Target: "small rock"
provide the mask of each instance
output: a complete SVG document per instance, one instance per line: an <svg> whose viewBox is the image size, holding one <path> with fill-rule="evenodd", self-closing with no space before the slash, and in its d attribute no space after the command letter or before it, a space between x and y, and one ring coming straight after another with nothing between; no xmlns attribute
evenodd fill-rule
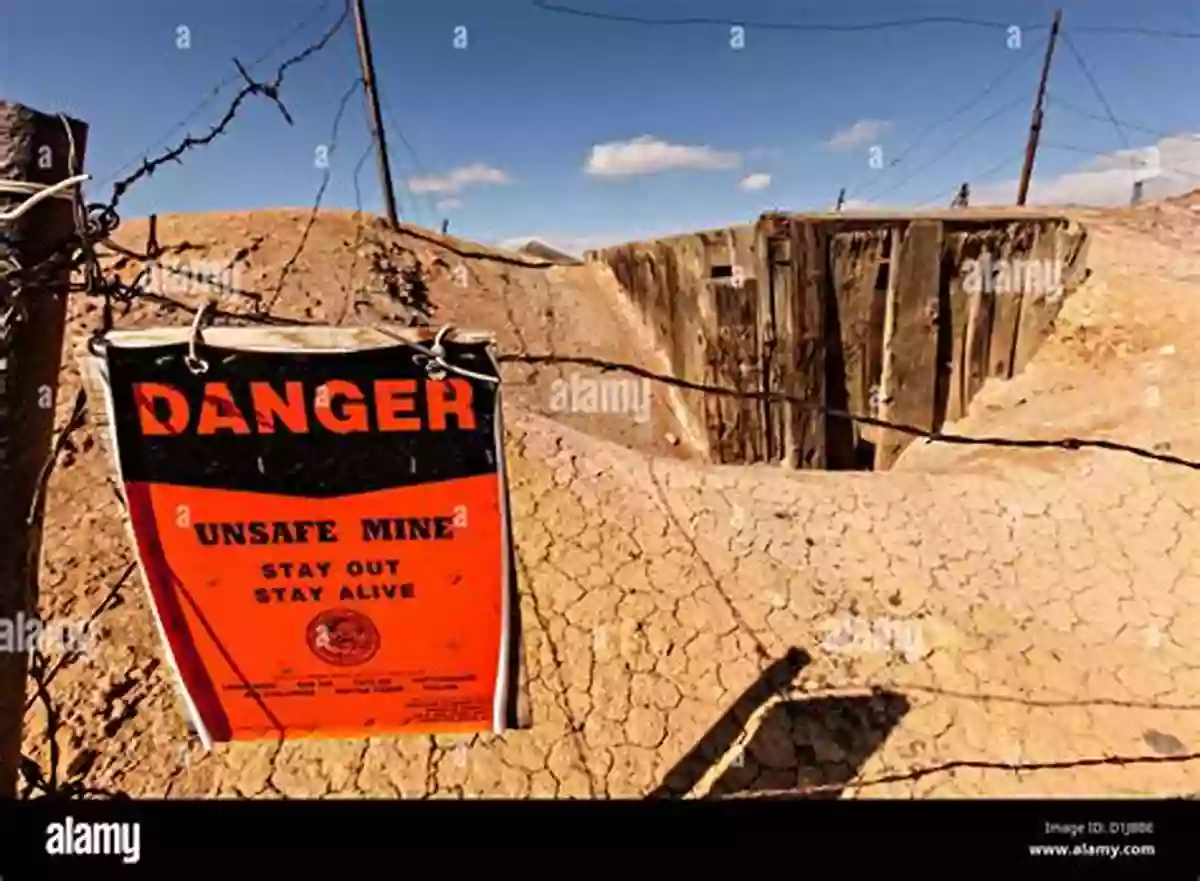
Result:
<svg viewBox="0 0 1200 881"><path fill-rule="evenodd" d="M1184 744L1174 736L1153 730L1146 730L1143 735L1143 739L1153 750L1161 755L1171 755L1178 754L1184 751Z"/></svg>
<svg viewBox="0 0 1200 881"><path fill-rule="evenodd" d="M672 433L668 432L664 436L665 441L672 446L677 446L679 443L679 438Z"/></svg>
<svg viewBox="0 0 1200 881"><path fill-rule="evenodd" d="M1176 350L1174 345L1165 345L1159 349L1159 354L1164 355L1171 355L1175 354Z"/></svg>

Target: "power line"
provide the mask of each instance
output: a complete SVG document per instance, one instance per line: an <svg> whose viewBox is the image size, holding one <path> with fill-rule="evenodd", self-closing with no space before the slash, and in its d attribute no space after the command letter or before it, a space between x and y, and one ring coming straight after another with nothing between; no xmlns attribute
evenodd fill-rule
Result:
<svg viewBox="0 0 1200 881"><path fill-rule="evenodd" d="M808 23L716 18L712 17L660 18L594 11L541 0L532 0L532 6L543 11L622 23L664 26L714 25L805 32L847 33L881 31L933 25L951 25L1006 30L1015 26L1024 31L1046 30L1051 26L1043 24L1020 25L1016 23L959 16L932 16L854 24ZM1120 26L1092 26L1074 28L1080 33L1108 34L1194 40L1200 38L1200 32Z"/></svg>
<svg viewBox="0 0 1200 881"><path fill-rule="evenodd" d="M980 173L971 175L966 179L972 183L981 182L986 183L987 179L1018 160L1023 158L1024 152L1023 150L1015 154L1011 155ZM943 204L946 195L942 194L923 203L919 207L923 208L936 204Z"/></svg>
<svg viewBox="0 0 1200 881"><path fill-rule="evenodd" d="M1095 120L1107 122L1111 121L1108 116L1104 116L1082 109L1051 94L1048 98L1048 103L1059 107L1077 115ZM1131 123L1125 120L1119 120L1120 124L1123 129L1142 132L1164 138L1180 137L1180 133L1163 131Z"/></svg>
<svg viewBox="0 0 1200 881"><path fill-rule="evenodd" d="M384 113L391 129L395 131L398 138L409 154L414 168L419 176L425 176L425 170L415 149L408 140L398 122L397 116L392 110L387 98L381 93L380 98ZM408 197L409 203L415 207L418 201L415 194L412 190L407 177L401 176L402 184ZM429 193L425 191L424 195L425 206L430 210L430 216L436 220L437 210L433 200Z"/></svg>
<svg viewBox="0 0 1200 881"><path fill-rule="evenodd" d="M1097 98L1100 102L1124 147L1129 150L1129 142L1114 113L1087 64L1071 38L1069 32L1064 29L1063 38L1066 45L1076 59Z"/></svg>
<svg viewBox="0 0 1200 881"><path fill-rule="evenodd" d="M1098 150L1093 148L1051 141L1044 141L1043 145L1049 148L1079 153L1094 157L1112 156L1114 151L1110 149L1102 150ZM1132 157L1132 161L1139 163L1144 161L1136 157ZM1132 148L1129 152L1135 152Z"/></svg>
<svg viewBox="0 0 1200 881"><path fill-rule="evenodd" d="M906 176L898 182L887 188L881 193L876 194L876 198L896 190L919 174L950 154L960 144L979 131L990 122L1026 100L1024 96L1018 96L995 110L948 144L946 148L932 157L927 161L917 166Z"/></svg>
<svg viewBox="0 0 1200 881"><path fill-rule="evenodd" d="M1174 166L1163 166L1160 162L1150 163L1132 154L1138 152L1133 147L1126 151L1130 153L1130 160L1131 168L1152 168L1173 173L1179 176L1192 179L1200 180L1200 174ZM1114 150L1097 150L1093 148L1055 142L1044 142L1045 147L1086 155L1093 158L1110 157L1114 155Z"/></svg>
<svg viewBox="0 0 1200 881"><path fill-rule="evenodd" d="M1200 32L1169 30L1171 29L1154 29L1118 26L1072 27L1078 33L1099 33L1119 35L1141 36L1191 40L1200 39Z"/></svg>
<svg viewBox="0 0 1200 881"><path fill-rule="evenodd" d="M544 11L594 19L635 24L666 26L706 25L735 26L768 30L785 30L805 32L868 32L939 24L969 26L993 29L1007 29L1014 26L1027 30L1046 29L1047 25L1021 26L1013 23L954 16L934 16L856 24L837 24L757 21L750 19L730 19L706 17L666 18L655 18L594 11L552 3L545 0L532 0L533 6Z"/></svg>
<svg viewBox="0 0 1200 881"><path fill-rule="evenodd" d="M922 130L908 145L897 158L892 161L884 172L902 163L907 156L933 131L951 121L973 107L993 92L1017 70L1027 63L1033 55L1023 53L1015 62L1006 68L980 92L954 111ZM846 199L851 199L878 183L883 175L876 175L849 191Z"/></svg>
<svg viewBox="0 0 1200 881"><path fill-rule="evenodd" d="M1156 136L1161 139L1181 139L1196 140L1200 134L1192 133L1169 132L1135 124L1124 120L1116 120L1122 129L1140 132ZM1050 103L1077 115L1099 121L1111 122L1110 116L1102 116L1082 109L1051 94L1047 99ZM1047 146L1066 151L1080 153L1095 157L1111 155L1113 151L1109 150L1104 151L1060 143L1049 143ZM1200 180L1200 174L1177 167L1159 165L1160 168L1187 178Z"/></svg>

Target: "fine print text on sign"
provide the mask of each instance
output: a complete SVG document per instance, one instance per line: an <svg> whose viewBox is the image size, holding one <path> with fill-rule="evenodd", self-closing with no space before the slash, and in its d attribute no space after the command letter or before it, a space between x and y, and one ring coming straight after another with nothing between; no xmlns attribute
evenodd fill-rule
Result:
<svg viewBox="0 0 1200 881"><path fill-rule="evenodd" d="M104 379L119 466L139 556L171 659L179 675L193 724L204 742L304 736L366 736L382 733L464 733L517 727L517 661L520 650L501 437L498 384L453 373L429 379L419 352L388 335L363 346L361 329L322 328L311 330L217 329L205 332L205 371L196 375L186 365L187 341L162 342L175 331L110 332L98 373ZM477 334L446 344L448 361L482 376L499 376L486 337Z"/></svg>

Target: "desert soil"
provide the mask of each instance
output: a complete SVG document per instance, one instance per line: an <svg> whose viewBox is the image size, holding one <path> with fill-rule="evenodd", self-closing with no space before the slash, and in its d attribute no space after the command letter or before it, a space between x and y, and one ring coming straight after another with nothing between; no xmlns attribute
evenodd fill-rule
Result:
<svg viewBox="0 0 1200 881"><path fill-rule="evenodd" d="M40 602L43 618L97 616L98 652L59 669L48 690L60 722L57 779L138 797L637 797L652 793L761 795L800 790L831 796L1171 795L1200 792L1200 493L1197 471L1108 451L1027 450L917 442L892 472L837 474L707 465L691 454L657 386L649 418L557 413L551 405L553 383L572 369L505 367L506 436L534 727L527 731L472 737L407 737L224 745L207 754L191 743L133 560L110 465L94 417L73 433L50 482ZM1200 197L1126 210L1075 212L1091 231L1091 278L1068 300L1053 335L1019 378L990 382L952 432L1017 437L1105 437L1200 460L1200 352L1189 340L1200 319ZM337 323L400 317L372 263L422 264L437 324L495 331L501 350L590 355L662 369L616 303L615 280L595 266L522 266L454 253L480 247L413 229L391 234L348 213L326 213L316 221L272 311L286 318ZM166 260L231 260L243 249L240 286L271 292L305 232L307 211L160 217L158 235ZM742 696L768 665L796 647L809 656L794 680L767 689L766 703ZM190 322L186 309L142 301L117 319L118 328ZM36 700L27 714L24 750L50 773L46 702ZM831 638L859 621L900 636L894 648L839 646ZM58 418L65 425L80 381L71 353L64 360ZM81 296L74 304L72 334L84 337L100 320L97 302ZM116 239L141 250L146 222L127 222ZM222 308L243 312L243 300L226 295Z"/></svg>

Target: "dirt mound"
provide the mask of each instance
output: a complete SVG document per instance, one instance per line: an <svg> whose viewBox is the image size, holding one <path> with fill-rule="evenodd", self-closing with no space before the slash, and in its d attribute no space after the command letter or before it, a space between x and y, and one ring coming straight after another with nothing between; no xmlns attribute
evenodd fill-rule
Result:
<svg viewBox="0 0 1200 881"><path fill-rule="evenodd" d="M555 263L566 264L577 264L581 262L579 259L559 251L544 243L536 240L532 240L519 247L518 253Z"/></svg>
<svg viewBox="0 0 1200 881"><path fill-rule="evenodd" d="M206 756L189 747L125 535L122 513L91 422L74 433L50 485L41 610L46 617L96 617L103 639L95 656L66 664L49 687L63 752L55 773L98 790L169 796L605 796L696 793L761 794L812 786L822 795L1168 794L1200 791L1200 648L1200 531L1193 517L1200 481L1194 470L1103 452L914 444L893 472L836 474L712 466L673 457L671 414L655 396L652 430L584 414L545 415L555 373L506 366L507 443L535 728L503 736L408 738L222 746ZM1053 337L1019 378L987 385L957 429L971 433L1022 436L1106 435L1200 459L1200 413L1193 381L1199 356L1185 334L1200 317L1197 281L1171 274L1197 218L1176 203L1080 217L1091 228L1093 276L1068 303ZM495 329L505 350L539 349L657 365L618 306L612 279L594 266L542 267L418 230L392 234L336 213L319 219L271 311L301 321L368 321L414 315L414 265L425 285L431 322ZM158 240L212 260L244 260L243 287L272 292L304 234L304 212L160 218ZM36 701L27 720L25 751L49 769L45 705ZM190 314L173 305L139 303L118 324L186 323ZM775 685L760 682L764 670L794 649L793 669ZM72 322L77 334L96 324L97 306L80 299ZM77 376L66 366L59 422L66 421ZM146 225L130 222L120 235L125 246L142 248ZM245 312L246 299L227 294L221 307Z"/></svg>
<svg viewBox="0 0 1200 881"><path fill-rule="evenodd" d="M239 289L263 293L259 307L282 319L326 323L420 322L495 332L501 353L569 354L631 364L657 371L664 369L651 346L643 345L592 267L566 265L479 245L409 225L392 232L381 219L360 217L350 212L324 212L313 218L309 212L282 210L240 214L160 215L155 235L163 249L158 262L182 271L206 270ZM669 456L689 455L686 449L671 441L683 435L660 390L651 388L643 406L589 413L590 400L580 394L581 383L597 376L572 367L506 364L504 393L509 403L620 444ZM136 306L119 326L189 322L187 310L161 303ZM166 294L191 308L203 300L207 287L165 270L152 276L163 281ZM149 222L136 219L123 225L114 239L125 249L145 254ZM250 312L256 304L247 296L221 295L220 309L233 313ZM133 280L143 264L118 254L112 263L127 281ZM95 324L95 303L72 327L79 334Z"/></svg>

